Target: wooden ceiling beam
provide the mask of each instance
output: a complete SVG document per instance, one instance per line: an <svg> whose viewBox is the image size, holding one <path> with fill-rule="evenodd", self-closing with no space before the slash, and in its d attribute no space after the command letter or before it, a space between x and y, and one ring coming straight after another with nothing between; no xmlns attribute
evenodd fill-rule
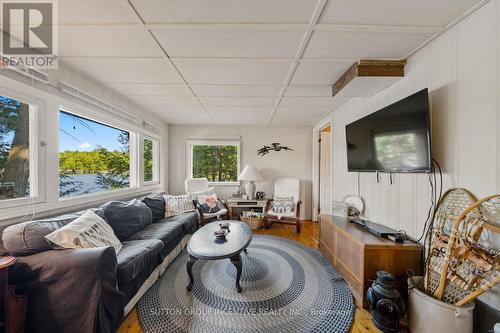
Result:
<svg viewBox="0 0 500 333"><path fill-rule="evenodd" d="M332 97L336 95L350 83L358 77L404 77L404 68L407 60L359 60L350 67L332 86Z"/></svg>

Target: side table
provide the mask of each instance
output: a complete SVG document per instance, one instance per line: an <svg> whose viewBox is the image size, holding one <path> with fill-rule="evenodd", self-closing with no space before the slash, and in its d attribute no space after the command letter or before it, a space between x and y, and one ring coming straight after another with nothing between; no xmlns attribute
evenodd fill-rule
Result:
<svg viewBox="0 0 500 333"><path fill-rule="evenodd" d="M8 286L8 268L17 262L17 258L10 256L5 257L0 257L0 332L13 333L22 333L24 329L24 319L26 311L27 301L27 297L25 296L15 294L15 286Z"/></svg>
<svg viewBox="0 0 500 333"><path fill-rule="evenodd" d="M268 200L266 199L255 200L241 199L229 198L226 202L228 206L229 214L229 220L239 220L239 214L233 214L238 210L242 208L251 209L258 212L264 212Z"/></svg>

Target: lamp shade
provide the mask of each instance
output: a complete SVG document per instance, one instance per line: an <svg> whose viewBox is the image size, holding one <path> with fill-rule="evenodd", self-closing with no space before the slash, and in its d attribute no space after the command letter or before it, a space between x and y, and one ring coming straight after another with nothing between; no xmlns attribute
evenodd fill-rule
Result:
<svg viewBox="0 0 500 333"><path fill-rule="evenodd" d="M258 170L255 166L251 165L246 165L243 170L240 174L237 180L252 181L262 180L262 177Z"/></svg>

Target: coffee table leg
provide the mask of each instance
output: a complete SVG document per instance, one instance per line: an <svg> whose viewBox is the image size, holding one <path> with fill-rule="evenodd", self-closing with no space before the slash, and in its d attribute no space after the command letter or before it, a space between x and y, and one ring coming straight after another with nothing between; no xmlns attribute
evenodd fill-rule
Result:
<svg viewBox="0 0 500 333"><path fill-rule="evenodd" d="M192 271L192 267L194 264L194 263L199 259L191 255L189 256L189 260L187 263L187 271L190 281L189 285L186 287L187 291L191 291L193 284L194 281Z"/></svg>
<svg viewBox="0 0 500 333"><path fill-rule="evenodd" d="M236 280L236 287L238 292L241 293L242 289L240 285L240 281L242 270L242 262L241 255L239 254L230 258L232 264L236 267L237 271Z"/></svg>

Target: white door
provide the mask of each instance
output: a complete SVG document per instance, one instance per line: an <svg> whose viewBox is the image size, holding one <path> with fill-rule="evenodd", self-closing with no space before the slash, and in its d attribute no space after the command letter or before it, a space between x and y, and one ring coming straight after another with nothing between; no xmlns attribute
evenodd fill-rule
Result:
<svg viewBox="0 0 500 333"><path fill-rule="evenodd" d="M331 132L320 132L320 181L319 194L320 210L320 214L331 214L331 172L332 168L331 139Z"/></svg>

